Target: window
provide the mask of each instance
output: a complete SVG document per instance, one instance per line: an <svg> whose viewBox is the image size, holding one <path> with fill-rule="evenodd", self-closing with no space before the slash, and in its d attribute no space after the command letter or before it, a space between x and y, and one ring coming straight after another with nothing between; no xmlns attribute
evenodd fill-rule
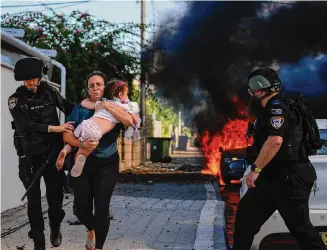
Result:
<svg viewBox="0 0 327 250"><path fill-rule="evenodd" d="M238 171L246 169L246 161L242 159L238 160L235 160L230 163L229 166L230 169Z"/></svg>
<svg viewBox="0 0 327 250"><path fill-rule="evenodd" d="M327 129L322 129L318 130L320 131L320 138L326 140L327 140ZM322 147L322 148L317 151L317 155L327 155L327 147L325 146Z"/></svg>

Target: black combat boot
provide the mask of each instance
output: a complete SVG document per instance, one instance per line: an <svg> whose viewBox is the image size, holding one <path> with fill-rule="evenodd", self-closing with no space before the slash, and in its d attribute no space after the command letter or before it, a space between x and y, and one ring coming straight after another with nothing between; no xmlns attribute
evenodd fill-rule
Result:
<svg viewBox="0 0 327 250"><path fill-rule="evenodd" d="M62 241L62 234L60 228L60 224L62 221L65 216L65 213L63 209L62 211L62 217L60 222L59 223L59 224L52 224L49 220L50 232L50 241L53 247L59 247L61 245Z"/></svg>
<svg viewBox="0 0 327 250"><path fill-rule="evenodd" d="M50 241L53 247L59 247L61 245L62 241L62 234L60 229L60 225L58 226L50 226Z"/></svg>
<svg viewBox="0 0 327 250"><path fill-rule="evenodd" d="M34 250L47 250L45 249L47 248L43 247L34 246Z"/></svg>
<svg viewBox="0 0 327 250"><path fill-rule="evenodd" d="M31 234L34 242L34 250L46 250L45 243L45 236L43 232L34 232Z"/></svg>

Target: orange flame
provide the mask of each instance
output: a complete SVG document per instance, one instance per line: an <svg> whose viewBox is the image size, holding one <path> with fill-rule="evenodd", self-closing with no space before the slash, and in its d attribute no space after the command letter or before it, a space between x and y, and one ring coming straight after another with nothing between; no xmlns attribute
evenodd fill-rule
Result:
<svg viewBox="0 0 327 250"><path fill-rule="evenodd" d="M219 149L220 148L224 149L222 150L239 149L246 148L249 142L246 137L246 132L248 125L248 120L230 120L223 128L221 132L214 135L211 138L207 130L202 138L201 144L204 154L206 161L207 166L201 173L206 174L216 175L219 180L219 185L225 185L222 179L220 165L221 157L221 153Z"/></svg>
<svg viewBox="0 0 327 250"><path fill-rule="evenodd" d="M247 138L246 135L247 130L249 121L253 121L255 119L247 117L247 109L245 103L241 100L239 100L238 96L234 96L231 101L233 106L237 109L239 115L243 119L230 120L223 128L220 132L212 136L210 136L208 131L206 131L201 139L201 145L206 161L207 167L201 172L204 174L216 175L218 179L221 186L225 184L222 178L220 166L222 152L219 149L225 150L246 148L247 146L252 144L253 138Z"/></svg>

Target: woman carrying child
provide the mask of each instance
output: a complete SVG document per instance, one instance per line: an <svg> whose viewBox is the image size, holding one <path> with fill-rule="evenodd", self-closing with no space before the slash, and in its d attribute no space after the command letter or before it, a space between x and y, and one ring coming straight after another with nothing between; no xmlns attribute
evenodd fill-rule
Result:
<svg viewBox="0 0 327 250"><path fill-rule="evenodd" d="M76 158L75 163L70 173L72 177L77 177L81 175L86 159L93 150L85 149L83 147L83 142L88 140L99 141L103 135L111 131L119 121L103 106L101 101L93 102L87 99L84 99L81 104L84 107L95 111L94 115L90 118L84 121L76 127L74 134L79 140L81 144L76 154ZM109 84L107 84L104 89L104 96L101 100L113 103L114 104L125 109L132 116L134 125L127 130L125 136L126 137L131 138L131 133L138 128L140 123L139 114L139 105L135 102L128 101L128 85L123 81L116 81ZM64 161L66 155L71 152L72 148L70 144L66 144L60 153L56 164L58 169L62 168Z"/></svg>
<svg viewBox="0 0 327 250"><path fill-rule="evenodd" d="M110 129L106 128L109 132L102 135L98 142L93 140L87 140L88 143L83 143L72 133L64 133L64 140L70 145L74 147L78 147L92 153L87 156L83 170L80 176L71 178L71 185L74 192L76 215L82 224L84 224L88 230L86 242L86 249L93 250L97 250L102 249L108 232L110 223L109 216L109 206L111 197L119 175L119 155L117 151L117 140L120 133L121 125L117 124ZM89 101L94 104L102 99L104 92L106 80L104 75L100 72L94 72L86 78L86 86L89 96ZM123 108L111 102L106 101L101 104L114 117L125 126L133 126L133 116ZM67 121L74 122L75 128L85 120L91 118L94 114L94 110L90 110L78 104L72 112ZM95 210L95 214L93 214L93 203Z"/></svg>

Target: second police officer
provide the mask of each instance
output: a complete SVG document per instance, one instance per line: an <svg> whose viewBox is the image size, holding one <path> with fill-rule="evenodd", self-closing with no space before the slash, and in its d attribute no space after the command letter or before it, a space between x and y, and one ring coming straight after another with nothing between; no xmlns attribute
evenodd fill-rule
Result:
<svg viewBox="0 0 327 250"><path fill-rule="evenodd" d="M248 78L249 91L251 98L248 109L249 115L256 118L255 125L254 141L253 145L256 155L251 166L251 170L246 177L246 183L249 188L239 202L235 221L234 242L233 250L250 250L254 237L259 231L262 226L277 209L286 225L296 240L301 249L326 249L321 237L310 222L308 201L310 193L316 179L315 170L308 158L309 152L305 151L304 142L303 121L301 116L289 107L287 100L281 92L281 82L276 71L269 68L259 68L251 73Z"/></svg>

